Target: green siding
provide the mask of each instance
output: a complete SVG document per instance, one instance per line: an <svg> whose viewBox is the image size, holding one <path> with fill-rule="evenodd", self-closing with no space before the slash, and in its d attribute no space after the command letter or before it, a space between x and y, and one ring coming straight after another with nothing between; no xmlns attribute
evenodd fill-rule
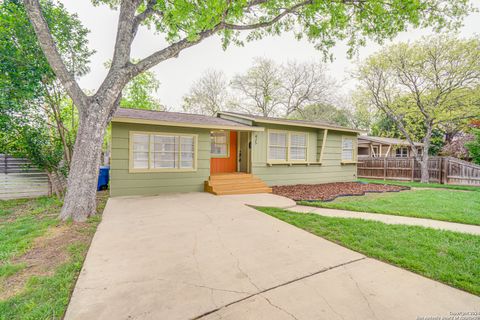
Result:
<svg viewBox="0 0 480 320"><path fill-rule="evenodd" d="M298 128L289 126L271 125L265 125L266 131L262 132L253 133L252 138L252 173L262 179L269 185L309 184L320 183L352 181L356 179L357 167L355 164L341 164L341 150L342 136L351 136L356 142L356 134L328 130L325 148L323 156L323 161L321 165L316 164L308 165L297 164L292 166L286 165L279 165L267 166L267 140L268 129L298 131L304 131L309 133L308 158L308 162L315 162L319 161L322 143L324 134L322 129Z"/></svg>
<svg viewBox="0 0 480 320"><path fill-rule="evenodd" d="M111 171L110 192L112 196L149 195L153 195L165 192L194 192L203 191L204 185L210 174L210 130L206 129L119 123L113 122L112 127ZM252 173L262 179L270 185L283 185L304 183L308 184L345 181L352 181L356 179L357 168L355 164L341 165L341 148L342 136L350 136L355 138L356 134L328 130L322 165L281 165L267 166L267 133L269 129L309 132L308 162L315 162L319 160L323 138L323 130L319 129L274 125L265 125L266 132L252 132ZM130 131L164 132L194 134L198 134L197 159L197 170L192 172L163 172L129 173L129 135Z"/></svg>
<svg viewBox="0 0 480 320"><path fill-rule="evenodd" d="M111 196L142 195L153 195L165 192L190 192L203 191L204 185L204 181L208 180L210 173L210 130L206 129L176 127L120 123L112 122L112 129L111 169L110 192ZM129 131L140 131L197 134L198 135L197 158L197 170L192 172L163 172L129 173Z"/></svg>

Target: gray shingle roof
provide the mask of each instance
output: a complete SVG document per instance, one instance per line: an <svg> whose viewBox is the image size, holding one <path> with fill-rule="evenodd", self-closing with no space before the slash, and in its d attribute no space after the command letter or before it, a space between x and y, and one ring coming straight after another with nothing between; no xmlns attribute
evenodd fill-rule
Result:
<svg viewBox="0 0 480 320"><path fill-rule="evenodd" d="M194 114L175 112L155 111L136 109L119 108L114 115L113 121L119 121L119 118L125 118L132 119L156 121L168 123L173 123L194 125L218 127L228 127L242 129L251 129L251 127L237 122L216 117Z"/></svg>

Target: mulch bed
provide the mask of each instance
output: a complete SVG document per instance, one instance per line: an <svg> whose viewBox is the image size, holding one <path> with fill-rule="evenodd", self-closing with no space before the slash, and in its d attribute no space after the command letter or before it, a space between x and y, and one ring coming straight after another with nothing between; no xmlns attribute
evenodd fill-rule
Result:
<svg viewBox="0 0 480 320"><path fill-rule="evenodd" d="M331 201L340 196L355 196L364 195L367 193L397 192L410 189L409 187L377 184L371 184L355 182L342 182L338 183L314 184L303 184L284 186L272 186L273 193L282 196L289 198L296 201L304 200L309 201L319 200L324 201Z"/></svg>

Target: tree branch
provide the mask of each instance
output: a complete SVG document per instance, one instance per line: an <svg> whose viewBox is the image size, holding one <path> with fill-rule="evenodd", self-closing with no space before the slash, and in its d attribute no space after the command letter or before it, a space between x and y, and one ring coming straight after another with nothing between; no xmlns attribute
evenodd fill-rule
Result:
<svg viewBox="0 0 480 320"><path fill-rule="evenodd" d="M56 76L60 79L67 92L81 112L85 111L87 104L87 97L80 87L72 74L67 69L57 48L46 21L42 14L40 5L38 0L25 0L24 3L29 19L32 24L39 41L39 44Z"/></svg>

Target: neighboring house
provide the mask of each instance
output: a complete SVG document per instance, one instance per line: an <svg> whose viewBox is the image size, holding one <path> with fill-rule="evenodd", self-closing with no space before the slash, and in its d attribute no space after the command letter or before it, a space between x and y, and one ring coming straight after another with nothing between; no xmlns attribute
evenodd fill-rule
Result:
<svg viewBox="0 0 480 320"><path fill-rule="evenodd" d="M139 195L152 195L164 192L182 192L207 191L217 194L226 194L271 192L270 186L306 183L310 184L343 181L352 181L356 179L357 141L358 130L347 128L325 123L262 117L229 112L221 112L215 117L194 114L126 109L119 109L114 116L112 122L111 178L110 187L112 196Z"/></svg>
<svg viewBox="0 0 480 320"><path fill-rule="evenodd" d="M413 156L413 154L411 146L407 140L392 138L377 137L371 136L360 135L358 138L358 157L409 157ZM414 143L420 154L423 152L423 143L415 142Z"/></svg>

